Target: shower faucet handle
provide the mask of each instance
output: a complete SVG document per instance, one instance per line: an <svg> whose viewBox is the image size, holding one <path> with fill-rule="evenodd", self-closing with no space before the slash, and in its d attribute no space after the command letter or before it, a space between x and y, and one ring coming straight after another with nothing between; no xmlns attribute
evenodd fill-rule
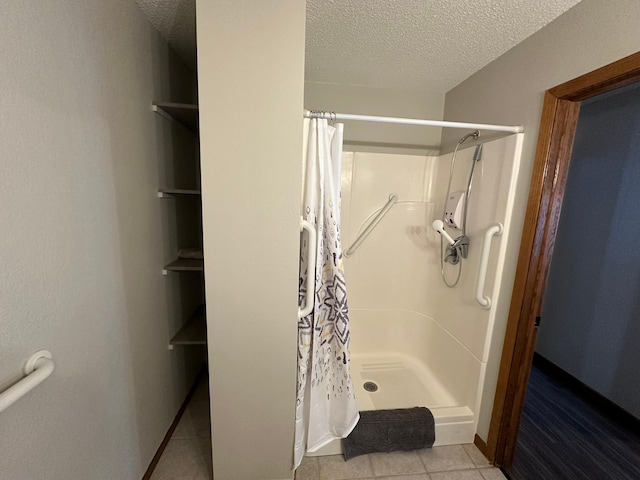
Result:
<svg viewBox="0 0 640 480"><path fill-rule="evenodd" d="M438 219L439 220L435 220L432 224L432 228L438 233L444 237L450 245L454 245L456 242L444 229L444 225L443 221Z"/></svg>

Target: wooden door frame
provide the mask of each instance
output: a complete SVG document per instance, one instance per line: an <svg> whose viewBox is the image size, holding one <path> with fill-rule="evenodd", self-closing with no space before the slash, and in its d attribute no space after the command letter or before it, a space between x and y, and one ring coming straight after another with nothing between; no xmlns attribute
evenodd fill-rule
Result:
<svg viewBox="0 0 640 480"><path fill-rule="evenodd" d="M640 81L640 51L594 71L557 86L545 92L541 120L519 255L489 432L486 443L476 435L476 444L494 464L504 466L512 465L518 432L534 350L536 333L535 318L539 316L563 198L581 102L597 95Z"/></svg>

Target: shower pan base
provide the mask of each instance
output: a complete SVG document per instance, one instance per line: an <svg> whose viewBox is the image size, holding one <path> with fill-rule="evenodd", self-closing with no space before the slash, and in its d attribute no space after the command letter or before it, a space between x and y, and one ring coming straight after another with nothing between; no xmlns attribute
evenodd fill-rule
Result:
<svg viewBox="0 0 640 480"><path fill-rule="evenodd" d="M474 414L468 406L459 405L428 368L409 357L397 354L359 355L354 354L351 359L351 374L355 389L358 406L360 411L407 408L419 406L429 408L434 415L436 435L435 446L472 443L475 433ZM314 452L307 453L307 456L333 455L342 453L341 440L336 440Z"/></svg>

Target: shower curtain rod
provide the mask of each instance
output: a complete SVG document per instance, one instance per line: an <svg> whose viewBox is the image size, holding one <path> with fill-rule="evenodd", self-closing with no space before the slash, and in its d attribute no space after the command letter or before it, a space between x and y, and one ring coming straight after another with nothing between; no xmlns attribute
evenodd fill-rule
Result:
<svg viewBox="0 0 640 480"><path fill-rule="evenodd" d="M422 126L427 126L486 130L507 132L514 133L521 133L524 129L522 125L514 126L470 123L443 121L415 119L391 117L373 116L345 114L323 111L316 111L304 110L304 118L318 118L332 120L349 120L388 123L402 124Z"/></svg>

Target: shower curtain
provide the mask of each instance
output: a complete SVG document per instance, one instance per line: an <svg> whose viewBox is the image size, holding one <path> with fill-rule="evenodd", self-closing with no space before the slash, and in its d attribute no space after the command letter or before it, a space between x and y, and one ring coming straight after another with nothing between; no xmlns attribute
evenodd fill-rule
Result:
<svg viewBox="0 0 640 480"><path fill-rule="evenodd" d="M355 426L359 419L349 368L349 324L340 235L340 195L343 124L329 125L326 119L305 119L304 159L303 166L303 218L315 226L317 234L315 277L315 292L305 292L305 280L308 268L307 249L305 243L301 247L299 288L300 301L303 305L308 295L315 295L314 310L307 316L298 320L298 367L294 459L294 468L299 465L305 452L317 450L333 440L346 437Z"/></svg>

